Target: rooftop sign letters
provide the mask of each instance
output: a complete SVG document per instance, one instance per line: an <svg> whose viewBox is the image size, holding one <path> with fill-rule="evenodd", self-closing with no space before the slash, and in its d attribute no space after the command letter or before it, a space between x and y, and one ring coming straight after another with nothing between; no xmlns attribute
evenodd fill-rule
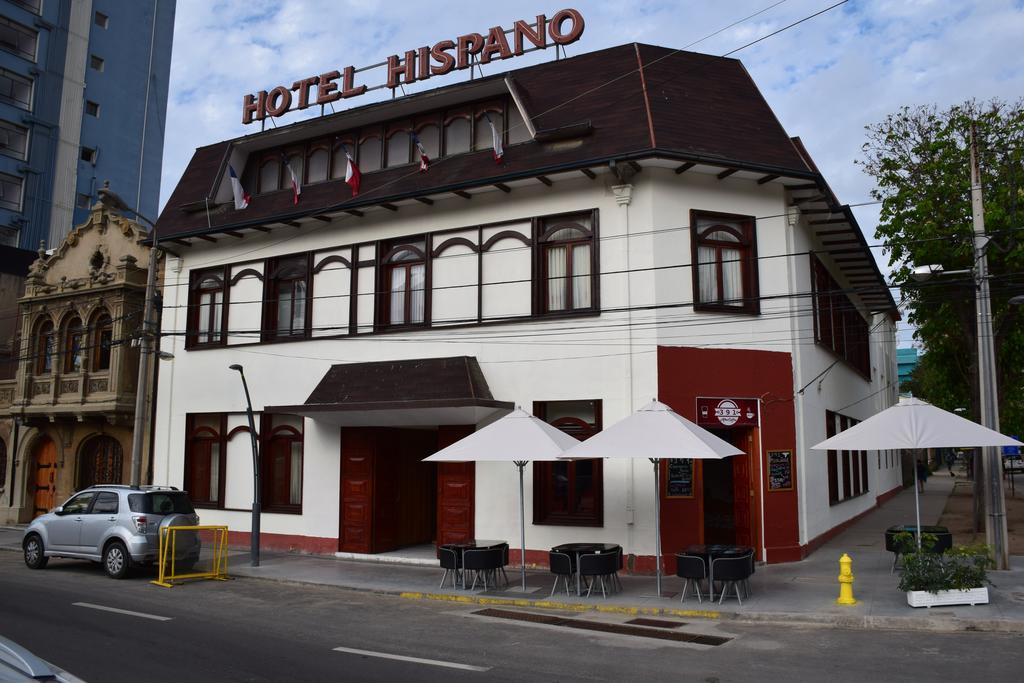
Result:
<svg viewBox="0 0 1024 683"><path fill-rule="evenodd" d="M402 84L415 82L497 60L520 56L527 50L548 48L548 38L554 46L567 45L581 38L585 25L583 17L576 9L563 9L549 19L544 15L537 15L533 24L519 19L508 32L500 26L490 28L485 34L471 33L405 52L403 56L393 55L380 65L387 69L387 83L373 87L397 88ZM282 85L243 97L242 124L281 116L292 110L301 110L313 105L322 105L364 94L369 87L356 83L357 68L349 66L336 70L298 80L289 87Z"/></svg>

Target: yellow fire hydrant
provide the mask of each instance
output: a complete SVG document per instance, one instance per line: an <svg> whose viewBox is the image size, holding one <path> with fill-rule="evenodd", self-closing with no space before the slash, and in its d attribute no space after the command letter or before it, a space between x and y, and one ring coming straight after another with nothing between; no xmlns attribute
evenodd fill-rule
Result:
<svg viewBox="0 0 1024 683"><path fill-rule="evenodd" d="M840 572L838 578L840 585L840 593L836 602L840 605L855 605L857 602L854 597L853 592L853 586L854 576L852 572L852 560L848 554L844 553L839 560L840 568Z"/></svg>

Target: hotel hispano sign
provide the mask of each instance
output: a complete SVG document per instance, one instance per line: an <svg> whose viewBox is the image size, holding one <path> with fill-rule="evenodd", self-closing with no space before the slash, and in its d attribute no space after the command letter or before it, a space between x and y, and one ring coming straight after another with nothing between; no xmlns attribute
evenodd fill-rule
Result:
<svg viewBox="0 0 1024 683"><path fill-rule="evenodd" d="M582 14L574 9L562 9L549 19L544 15L537 15L533 24L519 19L508 32L500 26L490 28L485 34L471 33L439 41L433 45L405 51L403 55L391 55L379 66L386 67L387 77L384 86L393 89L402 84L412 83L447 74L454 70L462 70L477 64L483 64L518 56L529 50L546 48L550 45L563 46L577 41L584 31L585 23ZM364 94L369 87L356 83L357 69L350 66L295 81L290 87L282 85L243 97L242 124L281 116L292 110L301 110L313 105L322 105Z"/></svg>

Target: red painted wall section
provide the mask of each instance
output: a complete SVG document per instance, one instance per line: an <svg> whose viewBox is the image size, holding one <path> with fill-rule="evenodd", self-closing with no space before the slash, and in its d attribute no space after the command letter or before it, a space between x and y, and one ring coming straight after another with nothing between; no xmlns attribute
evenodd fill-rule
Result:
<svg viewBox="0 0 1024 683"><path fill-rule="evenodd" d="M658 398L687 419L696 421L696 400L698 396L760 398L760 428L746 430L753 438L750 465L756 483L758 458L762 482L751 501L755 545L760 559L760 533L763 533L768 562L773 563L798 560L802 557L799 541L797 483L800 473L796 468L796 447L792 364L790 353L736 349L704 349L685 347L658 347ZM662 548L667 559L665 571L674 571L674 553L690 544L703 542L702 466L697 460L694 470L694 498L666 498L661 490ZM793 489L784 491L767 491L767 454L768 450L791 450L794 454ZM761 492L764 491L764 529L759 533Z"/></svg>

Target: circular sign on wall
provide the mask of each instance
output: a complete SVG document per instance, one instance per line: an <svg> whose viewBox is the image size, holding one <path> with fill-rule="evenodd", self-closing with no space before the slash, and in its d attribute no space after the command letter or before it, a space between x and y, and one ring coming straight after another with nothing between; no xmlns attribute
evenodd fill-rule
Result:
<svg viewBox="0 0 1024 683"><path fill-rule="evenodd" d="M739 420L741 413L739 406L733 401L729 399L724 399L719 402L715 408L715 418L721 423L726 426L730 426L734 424Z"/></svg>

